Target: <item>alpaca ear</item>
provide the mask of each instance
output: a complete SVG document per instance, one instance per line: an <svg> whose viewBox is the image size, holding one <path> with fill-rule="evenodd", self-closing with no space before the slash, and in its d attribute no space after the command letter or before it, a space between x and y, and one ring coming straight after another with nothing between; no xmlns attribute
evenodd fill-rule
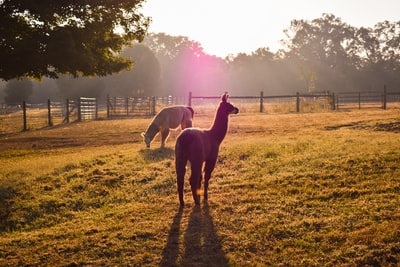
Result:
<svg viewBox="0 0 400 267"><path fill-rule="evenodd" d="M145 137L145 133L143 131L141 134L142 137Z"/></svg>
<svg viewBox="0 0 400 267"><path fill-rule="evenodd" d="M228 92L224 92L226 93L221 97L222 102L227 102L229 96Z"/></svg>

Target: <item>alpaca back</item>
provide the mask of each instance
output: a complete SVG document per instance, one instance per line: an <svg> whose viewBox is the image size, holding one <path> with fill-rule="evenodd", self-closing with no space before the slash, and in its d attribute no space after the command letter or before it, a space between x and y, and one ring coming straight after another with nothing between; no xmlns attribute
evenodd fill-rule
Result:
<svg viewBox="0 0 400 267"><path fill-rule="evenodd" d="M195 161L199 161L203 162L218 153L219 145L211 137L210 132L211 131L197 128L187 128L181 132L176 141L175 150L176 157L180 159L192 162Z"/></svg>
<svg viewBox="0 0 400 267"><path fill-rule="evenodd" d="M163 147L167 138L168 138L170 129L177 129L180 125L182 130L188 127L192 127L192 121L194 112L191 107L179 106L173 106L164 108L158 112L151 122L146 131L142 135L147 147L149 148L152 141L159 131L161 134L161 146Z"/></svg>
<svg viewBox="0 0 400 267"><path fill-rule="evenodd" d="M158 126L158 127L175 129L179 126L184 122L186 123L190 123L190 128L192 124L192 120L193 116L191 110L184 106L174 106L172 107L167 107L162 109L154 118L152 123Z"/></svg>
<svg viewBox="0 0 400 267"><path fill-rule="evenodd" d="M188 160L193 155L193 151L200 152L196 154L200 155L199 156L203 154L203 150L202 131L201 129L189 128L187 128L181 132L177 138L175 147L175 151L177 158L180 158Z"/></svg>

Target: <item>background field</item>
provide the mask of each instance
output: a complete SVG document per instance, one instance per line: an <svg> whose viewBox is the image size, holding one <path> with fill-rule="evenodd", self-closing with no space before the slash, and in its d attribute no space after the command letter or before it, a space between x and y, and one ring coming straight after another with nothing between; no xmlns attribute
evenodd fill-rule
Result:
<svg viewBox="0 0 400 267"><path fill-rule="evenodd" d="M185 186L186 208L179 209L175 181L173 146L178 132L172 133L165 149L159 149L159 137L154 141L150 150L146 149L139 134L147 127L150 119L103 120L71 124L1 136L0 144L0 266L155 266L366 266L398 266L400 259L400 110L393 109L309 114L280 114L276 115L243 113L231 117L229 132L221 147L219 159L210 184L208 205L193 206L187 180ZM208 127L213 119L213 114L195 114L195 126Z"/></svg>

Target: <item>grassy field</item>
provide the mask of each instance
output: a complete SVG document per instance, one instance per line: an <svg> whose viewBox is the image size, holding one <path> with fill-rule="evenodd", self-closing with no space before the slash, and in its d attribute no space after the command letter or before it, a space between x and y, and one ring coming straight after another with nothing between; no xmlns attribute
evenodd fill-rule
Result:
<svg viewBox="0 0 400 267"><path fill-rule="evenodd" d="M154 141L151 149L146 149L140 134L148 125L149 119L104 120L64 125L46 129L29 131L0 137L0 266L400 266L400 110L393 109L331 112L312 114L280 114L276 115L243 113L231 116L229 132L221 147L219 160L210 182L208 206L194 207L188 180L185 185L186 207L179 209L175 179L173 146L178 132L172 133L165 149L159 149L159 138ZM213 114L195 116L195 126L208 127L213 119Z"/></svg>

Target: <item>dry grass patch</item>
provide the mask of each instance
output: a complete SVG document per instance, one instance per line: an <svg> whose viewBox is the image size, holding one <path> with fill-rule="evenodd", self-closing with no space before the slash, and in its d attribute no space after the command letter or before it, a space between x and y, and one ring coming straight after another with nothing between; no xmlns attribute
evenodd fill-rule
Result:
<svg viewBox="0 0 400 267"><path fill-rule="evenodd" d="M211 180L208 205L193 207L190 191L185 192L187 207L179 209L175 180L173 146L177 132L171 136L166 149L145 149L140 134L147 126L149 119L138 119L81 123L50 129L26 132L1 138L0 161L4 163L0 171L0 265L17 266L82 266L86 265L123 266L256 266L261 265L284 266L397 266L400 261L400 187L400 143L394 126L399 122L399 111L396 111L331 112L322 114L243 114L231 117L229 132L221 147L220 156ZM213 114L194 117L196 126L209 127ZM159 147L157 137L153 147ZM64 144L54 140L65 140Z"/></svg>

